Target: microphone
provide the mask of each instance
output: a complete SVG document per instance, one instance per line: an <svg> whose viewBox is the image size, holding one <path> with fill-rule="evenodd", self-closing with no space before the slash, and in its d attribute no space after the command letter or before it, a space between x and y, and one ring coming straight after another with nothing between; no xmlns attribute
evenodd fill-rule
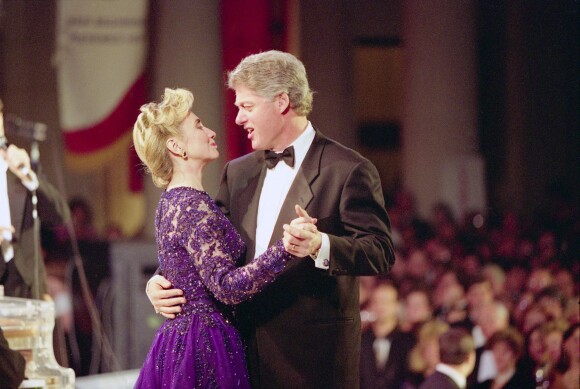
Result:
<svg viewBox="0 0 580 389"><path fill-rule="evenodd" d="M46 140L47 126L45 123L24 120L16 116L12 115L6 115L4 119L4 123L5 131L6 135L12 135L34 140L38 141L42 141Z"/></svg>

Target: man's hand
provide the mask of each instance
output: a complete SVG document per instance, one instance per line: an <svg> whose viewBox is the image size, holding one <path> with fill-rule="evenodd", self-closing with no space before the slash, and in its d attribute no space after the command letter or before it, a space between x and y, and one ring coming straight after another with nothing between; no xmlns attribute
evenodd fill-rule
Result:
<svg viewBox="0 0 580 389"><path fill-rule="evenodd" d="M3 234L5 231L9 232L13 234L15 231L13 226L0 226L0 243L4 242L3 241Z"/></svg>
<svg viewBox="0 0 580 389"><path fill-rule="evenodd" d="M298 257L304 257L315 253L320 249L322 242L321 234L317 229L315 224L318 219L310 217L306 211L297 204L295 208L298 217L291 222L290 225L286 224L283 226L284 230L284 237L283 241L285 247L288 252Z"/></svg>
<svg viewBox="0 0 580 389"><path fill-rule="evenodd" d="M1 157L4 158L7 163L10 170L25 183L29 182L33 182L37 180L36 175L31 168L30 158L27 151L14 145L10 145L7 149L2 151Z"/></svg>
<svg viewBox="0 0 580 389"><path fill-rule="evenodd" d="M185 304L186 300L183 296L183 291L179 289L172 289L172 283L160 275L154 275L148 282L146 288L146 293L156 312L167 318L171 319L175 318L176 314L181 312L181 305Z"/></svg>

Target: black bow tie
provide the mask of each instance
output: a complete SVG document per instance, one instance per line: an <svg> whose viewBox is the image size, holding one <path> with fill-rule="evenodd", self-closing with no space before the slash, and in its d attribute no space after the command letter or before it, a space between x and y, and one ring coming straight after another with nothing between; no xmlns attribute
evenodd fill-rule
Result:
<svg viewBox="0 0 580 389"><path fill-rule="evenodd" d="M293 146L286 148L282 153L278 153L274 151L270 150L265 152L265 162L268 168L271 169L275 167L280 160L284 160L287 165L294 168L294 150Z"/></svg>

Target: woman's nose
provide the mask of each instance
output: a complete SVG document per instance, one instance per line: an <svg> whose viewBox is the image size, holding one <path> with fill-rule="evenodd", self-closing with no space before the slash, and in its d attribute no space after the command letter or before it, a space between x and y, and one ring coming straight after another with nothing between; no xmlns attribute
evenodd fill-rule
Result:
<svg viewBox="0 0 580 389"><path fill-rule="evenodd" d="M205 128L206 132L206 134L207 134L209 138L214 139L216 137L216 133L212 130L208 128Z"/></svg>

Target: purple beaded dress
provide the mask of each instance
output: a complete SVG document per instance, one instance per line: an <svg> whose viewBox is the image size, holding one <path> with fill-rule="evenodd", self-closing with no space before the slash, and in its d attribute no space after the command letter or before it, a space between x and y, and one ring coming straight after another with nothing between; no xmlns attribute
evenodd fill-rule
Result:
<svg viewBox="0 0 580 389"><path fill-rule="evenodd" d="M157 208L155 221L159 263L162 275L170 281L174 287L183 290L187 303L182 307L182 311L174 320L168 320L159 328L139 375L135 388L250 388L242 341L232 322L229 305L240 303L260 291L280 273L291 256L285 251L281 239L261 256L244 267L237 267L237 262L244 255L245 245L238 233L207 193L186 187L179 187L163 192Z"/></svg>

